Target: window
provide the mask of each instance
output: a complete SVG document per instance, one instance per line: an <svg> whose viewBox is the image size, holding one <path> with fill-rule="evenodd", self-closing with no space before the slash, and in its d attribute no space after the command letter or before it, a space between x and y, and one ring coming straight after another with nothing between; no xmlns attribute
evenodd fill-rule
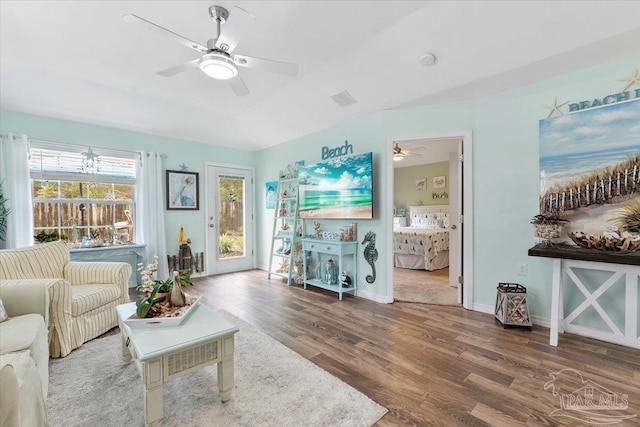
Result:
<svg viewBox="0 0 640 427"><path fill-rule="evenodd" d="M34 222L34 236L37 242L41 242L62 239L73 245L101 246L106 243L119 244L135 241L135 225L133 219L135 215L135 153L123 153L105 149L101 149L96 152L86 148L49 143L40 145L32 142L30 166L32 186Z"/></svg>

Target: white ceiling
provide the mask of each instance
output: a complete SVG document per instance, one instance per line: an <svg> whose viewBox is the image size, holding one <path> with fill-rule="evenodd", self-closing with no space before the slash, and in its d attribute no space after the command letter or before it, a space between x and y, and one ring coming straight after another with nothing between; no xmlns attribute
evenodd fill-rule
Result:
<svg viewBox="0 0 640 427"><path fill-rule="evenodd" d="M199 57L198 53L136 24L126 23L121 17L131 12L204 45L216 32L208 13L209 1L0 1L0 108L120 128L212 144L254 150L272 146L369 113L402 106L469 99L494 93L640 52L640 1L218 1L232 12L234 4L248 10L256 19L234 52L300 64L300 75L292 77L242 67L239 72L252 93L245 97L235 96L227 82L210 79L196 69L170 78L158 76L155 72ZM330 97L347 89L359 102L340 108ZM423 52L432 52L438 59L436 67L423 67L417 60Z"/></svg>

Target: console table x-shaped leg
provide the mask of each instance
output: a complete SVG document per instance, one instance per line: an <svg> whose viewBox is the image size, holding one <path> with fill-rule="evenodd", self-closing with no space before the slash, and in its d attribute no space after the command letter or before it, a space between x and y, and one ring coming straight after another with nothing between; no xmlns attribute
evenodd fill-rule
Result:
<svg viewBox="0 0 640 427"><path fill-rule="evenodd" d="M640 340L638 336L638 279L640 275L640 267L629 265L612 264L586 261L570 260L554 258L553 263L553 279L550 336L550 345L557 346L558 342L558 334L565 331L633 347L640 348ZM624 303L625 310L624 331L615 323L610 315L597 300L624 277L625 282ZM568 316L564 318L564 303L563 292L565 273L569 283L575 285L585 298ZM591 293L587 287L574 271L577 267L579 269L612 272L610 276ZM592 306L610 330L608 332L574 324L572 323L585 311Z"/></svg>

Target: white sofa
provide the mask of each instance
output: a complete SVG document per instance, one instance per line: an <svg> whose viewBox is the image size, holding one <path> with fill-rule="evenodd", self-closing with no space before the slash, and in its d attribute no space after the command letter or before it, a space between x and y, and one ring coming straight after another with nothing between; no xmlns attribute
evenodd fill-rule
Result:
<svg viewBox="0 0 640 427"><path fill-rule="evenodd" d="M20 249L0 250L0 286L7 284L22 286L35 283L46 283L49 295L49 353L52 358L63 357L85 342L98 336L117 326L116 305L129 302L128 283L133 268L127 263L119 262L71 262L68 248L64 242L57 241Z"/></svg>
<svg viewBox="0 0 640 427"><path fill-rule="evenodd" d="M49 317L49 294L47 284L40 282L26 284L0 283L0 299L10 319L0 322L0 427L39 427L47 425L47 417L46 402L48 390L48 361L49 357L47 324Z"/></svg>

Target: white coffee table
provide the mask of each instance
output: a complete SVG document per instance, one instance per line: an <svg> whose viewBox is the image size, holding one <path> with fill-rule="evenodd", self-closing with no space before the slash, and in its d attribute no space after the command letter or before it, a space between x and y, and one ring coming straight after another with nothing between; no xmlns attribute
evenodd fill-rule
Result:
<svg viewBox="0 0 640 427"><path fill-rule="evenodd" d="M234 383L234 335L239 329L202 304L193 309L186 320L180 326L170 327L157 325L139 328L132 328L123 321L135 313L135 302L116 306L122 342L122 361L127 365L133 358L140 371L144 388L145 426L158 425L163 417L163 384L172 379L197 370L209 365L217 363L218 385L222 402L229 401Z"/></svg>

